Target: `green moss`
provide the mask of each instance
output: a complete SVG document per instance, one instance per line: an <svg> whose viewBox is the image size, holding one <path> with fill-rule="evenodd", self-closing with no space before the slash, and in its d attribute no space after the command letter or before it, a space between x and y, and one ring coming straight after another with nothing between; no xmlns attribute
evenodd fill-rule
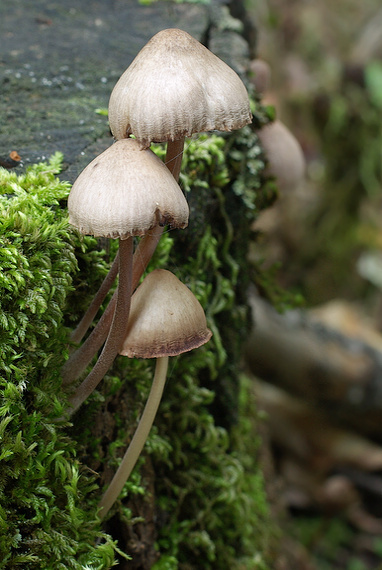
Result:
<svg viewBox="0 0 382 570"><path fill-rule="evenodd" d="M76 445L65 433L60 417L66 404L60 389L60 368L65 358L67 333L63 318L67 296L73 286L73 278L77 270L75 249L80 247L79 239L69 230L66 211L59 205L68 195L69 186L55 178L62 159L57 153L49 162L36 165L20 176L0 169L0 206L1 214L0 283L1 385L0 434L1 439L0 468L0 568L46 569L90 568L110 568L114 561L114 549L111 538L101 532L92 496L96 487L94 477L87 472L76 457ZM94 546L99 537L102 544Z"/></svg>
<svg viewBox="0 0 382 570"><path fill-rule="evenodd" d="M166 232L150 265L171 269L191 288L204 307L214 338L204 347L171 361L169 378L161 408L143 455L106 523L108 534L102 532L96 516L96 504L134 431L149 390L154 363L120 358L97 390L74 418L72 428L60 421L67 399L60 386L60 369L67 356L67 328L77 321L110 264L115 248L107 256L92 238L80 238L68 225L65 203L69 188L55 177L61 158L57 155L47 164L36 165L20 176L1 170L2 247L1 304L2 403L0 413L1 456L0 483L1 568L110 568L114 562L116 537L122 550L128 550L126 536L138 535L143 527L155 568L242 569L267 569L268 547L272 534L257 451L259 443L255 407L240 369L241 347L249 330L250 316L246 301L250 272L247 257L250 226L264 202L262 172L264 165L255 132L250 127L230 137L204 136L188 142L181 183L191 207L190 226L185 232ZM145 522L148 511L157 525L148 537ZM132 567L139 567L138 557L133 556Z"/></svg>
<svg viewBox="0 0 382 570"><path fill-rule="evenodd" d="M166 461L153 449L158 478L157 482L158 504L160 512L168 514L167 524L159 531L158 548L163 554L155 568L175 568L180 567L214 569L267 568L267 547L271 535L268 508L265 501L262 475L257 460L258 437L251 424L246 423L240 413L241 420L235 428L229 431L215 424L209 408L215 393L197 385L195 379L205 364L205 354L201 350L198 355L178 360L171 374L166 394L157 423L159 433L166 438L171 450ZM244 399L248 404L248 394L242 382L240 390L246 395ZM168 565L171 559L176 560L178 565ZM245 410L240 405L240 412Z"/></svg>

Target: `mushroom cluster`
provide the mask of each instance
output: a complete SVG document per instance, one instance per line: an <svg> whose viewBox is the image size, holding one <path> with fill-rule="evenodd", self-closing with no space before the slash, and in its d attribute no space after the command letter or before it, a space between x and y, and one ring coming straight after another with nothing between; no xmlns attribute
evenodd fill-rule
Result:
<svg viewBox="0 0 382 570"><path fill-rule="evenodd" d="M63 382L72 392L69 398L68 417L75 412L100 382L118 354L133 358L156 358L156 369L150 394L135 434L119 468L100 503L100 516L104 517L118 496L136 462L148 435L160 402L166 377L168 358L196 348L207 342L211 336L202 307L189 289L167 270L152 270L138 285L161 236L164 227L183 228L188 224L189 211L186 199L178 184L185 137L205 131L229 131L243 127L252 120L247 90L238 75L226 64L186 32L178 29L166 29L156 34L143 48L120 78L111 94L109 106L109 123L115 142L87 166L74 183L68 199L69 221L82 233L119 240L118 253L109 273L71 338L74 343L80 343L117 276L117 288L102 316L84 342L72 352L62 371ZM164 163L149 148L152 142L168 143ZM73 389L76 382L99 350L99 357L88 375ZM133 237L141 238L134 252Z"/></svg>

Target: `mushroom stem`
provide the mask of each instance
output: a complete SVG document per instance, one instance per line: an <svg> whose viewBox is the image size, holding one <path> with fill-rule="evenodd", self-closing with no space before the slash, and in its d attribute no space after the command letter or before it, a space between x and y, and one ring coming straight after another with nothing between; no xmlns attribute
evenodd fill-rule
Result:
<svg viewBox="0 0 382 570"><path fill-rule="evenodd" d="M109 486L103 496L99 504L100 510L99 517L104 518L119 495L124 485L128 479L137 461L147 439L156 415L161 399L166 379L169 356L156 358L155 374L149 396L139 423L134 435L114 476Z"/></svg>
<svg viewBox="0 0 382 570"><path fill-rule="evenodd" d="M71 342L76 343L80 343L94 319L101 305L114 282L118 273L119 261L119 251L118 251L109 271L96 294L92 300L91 303L77 326L71 334L70 337Z"/></svg>
<svg viewBox="0 0 382 570"><path fill-rule="evenodd" d="M62 368L62 373L63 385L68 385L73 383L82 373L89 364L104 342L107 337L112 322L117 300L117 291L113 296L97 324L90 335L84 342L70 357ZM133 261L131 292L134 291L154 252L163 232L163 227L156 225L150 233L145 235L140 241L134 254Z"/></svg>
<svg viewBox="0 0 382 570"><path fill-rule="evenodd" d="M167 167L173 175L176 181L178 181L180 173L182 160L183 156L184 142L184 137L174 141L169 141L167 144L165 163Z"/></svg>
<svg viewBox="0 0 382 570"><path fill-rule="evenodd" d="M68 414L72 415L80 406L96 387L106 373L116 357L126 335L130 305L132 285L133 238L130 237L124 240L119 239L119 278L116 304L113 319L107 339L100 356L92 370L80 385L74 394L69 400L69 405Z"/></svg>

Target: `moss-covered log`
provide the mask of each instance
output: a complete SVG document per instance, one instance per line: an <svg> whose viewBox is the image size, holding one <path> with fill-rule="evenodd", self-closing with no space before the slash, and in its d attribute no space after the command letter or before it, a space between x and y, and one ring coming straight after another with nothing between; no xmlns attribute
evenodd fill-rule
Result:
<svg viewBox="0 0 382 570"><path fill-rule="evenodd" d="M113 242L105 251L92 238L80 238L68 224L65 206L69 185L58 180L59 156L53 156L50 163L34 165L21 177L1 169L2 246L1 253L2 396L1 419L2 448L0 478L2 539L0 543L2 568L109 568L116 556L122 568L268 568L271 530L257 455L258 440L255 417L241 371L241 346L248 332L249 320L246 291L251 272L247 259L248 239L262 182L263 163L255 132L249 127L230 137L204 136L187 142L181 185L191 206L189 229L165 233L150 266L170 268L193 291L205 309L213 339L206 346L172 360L164 399L143 455L105 525L105 535L95 511L104 486L108 484L135 429L151 383L153 363L120 357L102 384L72 419L72 426L61 420L67 396L61 386L60 369L68 354L68 334L111 264L115 250ZM132 557L130 563L116 550L114 540L122 551ZM267 120L260 109L255 112L256 121Z"/></svg>

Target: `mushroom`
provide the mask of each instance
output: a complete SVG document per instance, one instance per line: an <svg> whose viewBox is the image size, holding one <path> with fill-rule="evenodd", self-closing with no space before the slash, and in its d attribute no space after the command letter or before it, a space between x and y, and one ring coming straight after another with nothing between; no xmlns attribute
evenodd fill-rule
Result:
<svg viewBox="0 0 382 570"><path fill-rule="evenodd" d="M190 290L171 271L156 269L147 275L131 298L131 309L127 333L119 354L130 357L145 358L156 358L155 374L147 402L136 431L117 471L99 504L101 518L105 516L117 498L136 463L151 429L162 395L166 379L169 358L191 350L205 344L211 337L212 333L207 327L205 314L199 302Z"/></svg>
<svg viewBox="0 0 382 570"><path fill-rule="evenodd" d="M131 236L143 236L158 225L163 226L169 223L175 227L186 228L188 221L188 204L180 188L163 163L150 149L142 150L136 140L130 138L118 141L97 157L88 165L74 183L68 198L69 222L85 234L97 236L125 239Z"/></svg>
<svg viewBox="0 0 382 570"><path fill-rule="evenodd" d="M276 178L281 192L289 192L297 187L303 179L306 169L304 154L298 141L288 128L280 121L280 120L277 120L264 126L257 133L268 162L267 173Z"/></svg>
<svg viewBox="0 0 382 570"><path fill-rule="evenodd" d="M183 152L184 137L200 131L213 130L227 131L240 128L252 121L247 91L239 76L226 64L186 32L178 29L166 29L156 34L142 49L114 87L109 101L109 119L110 127L116 139L123 139L133 134L143 147L148 147L152 141L168 142L165 163L178 182ZM81 321L71 336L72 342L80 342L95 316L116 275L117 260L104 284ZM135 257L134 268L149 260L160 238L162 229L156 227L140 241ZM104 332L109 327L115 298L112 300L102 317L95 333L99 336L98 345L104 340Z"/></svg>
<svg viewBox="0 0 382 570"><path fill-rule="evenodd" d="M120 78L112 91L109 103L109 122L111 130L116 139L121 139L133 134L144 148L150 146L151 142L168 142L166 164L173 163L171 167L176 178L179 174L185 137L199 132L215 130L230 131L240 128L251 122L252 117L247 91L239 76L225 63L185 31L174 28L159 31L141 50Z"/></svg>
<svg viewBox="0 0 382 570"><path fill-rule="evenodd" d="M116 142L88 165L74 183L68 199L69 221L83 233L92 235L119 238L119 280L113 320L104 348L95 366L70 399L71 413L73 413L97 385L111 364L119 350L126 332L131 292L136 286L142 272L136 269L132 278L132 264L133 254L132 237L147 234L154 228L168 224L174 227L184 228L187 224L189 211L187 202L176 181L160 159L150 150L141 150L139 143L133 139L125 139ZM65 383L70 383L86 366L94 353L91 337L72 355L63 368L63 376Z"/></svg>
<svg viewBox="0 0 382 570"><path fill-rule="evenodd" d="M226 64L199 42L186 32L175 28L161 30L144 46L116 84L111 95L109 105L109 122L112 133L118 139L134 134L144 148L154 142L174 141L199 132L214 130L229 131L240 128L251 122L251 115L247 91L239 76Z"/></svg>
<svg viewBox="0 0 382 570"><path fill-rule="evenodd" d="M249 66L250 80L258 94L263 94L268 90L270 86L271 72L269 64L265 61L261 59L257 58L250 61Z"/></svg>

